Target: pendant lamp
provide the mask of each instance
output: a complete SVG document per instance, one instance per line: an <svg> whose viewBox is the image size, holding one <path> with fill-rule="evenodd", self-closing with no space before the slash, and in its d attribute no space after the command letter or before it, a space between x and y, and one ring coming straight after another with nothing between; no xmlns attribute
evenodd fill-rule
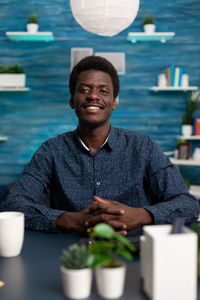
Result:
<svg viewBox="0 0 200 300"><path fill-rule="evenodd" d="M73 15L75 19L80 25L85 30L101 36L107 36L111 37L117 34L128 27L129 27L136 17L139 7L139 0L70 0L70 4Z"/></svg>

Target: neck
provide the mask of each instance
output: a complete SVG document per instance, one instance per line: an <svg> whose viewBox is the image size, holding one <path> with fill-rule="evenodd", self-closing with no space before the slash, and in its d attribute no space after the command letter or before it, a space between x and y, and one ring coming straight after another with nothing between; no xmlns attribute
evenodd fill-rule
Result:
<svg viewBox="0 0 200 300"><path fill-rule="evenodd" d="M80 123L78 126L79 135L81 139L86 145L93 153L96 153L101 146L102 146L108 135L110 130L110 123L108 123L105 127L105 125L101 127L101 126L93 128L84 126L80 126Z"/></svg>

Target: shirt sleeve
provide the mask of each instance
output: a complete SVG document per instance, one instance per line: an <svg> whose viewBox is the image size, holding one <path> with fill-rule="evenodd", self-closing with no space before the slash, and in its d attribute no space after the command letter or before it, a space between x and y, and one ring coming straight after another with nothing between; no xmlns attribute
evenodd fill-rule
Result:
<svg viewBox="0 0 200 300"><path fill-rule="evenodd" d="M193 197L189 192L179 171L170 161L168 157L164 155L164 154L156 143L150 140L151 148L150 154L148 158L147 167L147 174L146 179L147 191L150 201L151 205L143 207L150 212L154 219L154 224L161 224L172 223L174 219L180 218L181 217L185 218L187 224L188 223L195 222L199 216L199 205L198 200Z"/></svg>
<svg viewBox="0 0 200 300"><path fill-rule="evenodd" d="M16 183L5 200L0 201L0 211L19 211L25 213L25 224L26 228L36 230L55 232L59 231L56 227L56 219L66 211L51 209L44 204L47 198L48 194L48 188L50 184L53 161L48 143L44 143L36 152L33 156L30 163L27 165L26 169L20 179Z"/></svg>

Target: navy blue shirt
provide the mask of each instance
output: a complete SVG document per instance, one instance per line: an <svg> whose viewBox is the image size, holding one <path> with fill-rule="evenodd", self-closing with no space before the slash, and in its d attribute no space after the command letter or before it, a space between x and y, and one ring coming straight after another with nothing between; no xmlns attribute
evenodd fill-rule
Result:
<svg viewBox="0 0 200 300"><path fill-rule="evenodd" d="M79 138L77 130L62 134L43 143L33 156L25 171L8 196L1 204L1 210L15 210L24 212L26 219L26 228L48 231L56 231L56 220L64 211L80 211L91 203L94 195L110 200L115 200L132 207L143 207L149 211L153 217L155 224L171 223L175 219L179 217L185 217L187 222L192 222L197 220L199 213L198 201L190 194L178 170L163 153L157 144L148 136L127 130L111 127L108 140L95 154L85 149ZM51 193L51 208L43 205L49 189Z"/></svg>

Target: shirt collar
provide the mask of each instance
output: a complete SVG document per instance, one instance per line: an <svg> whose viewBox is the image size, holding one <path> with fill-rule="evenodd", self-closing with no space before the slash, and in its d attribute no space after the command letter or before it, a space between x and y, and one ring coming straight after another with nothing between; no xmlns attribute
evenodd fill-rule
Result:
<svg viewBox="0 0 200 300"><path fill-rule="evenodd" d="M105 146L103 145L109 145L107 146L111 149L114 149L117 145L117 135L114 127L111 126L110 131L108 135L108 136L105 141L101 147ZM85 149L88 151L90 151L89 149L80 138L78 132L78 127L75 131L75 136L77 137L78 141L84 148Z"/></svg>

